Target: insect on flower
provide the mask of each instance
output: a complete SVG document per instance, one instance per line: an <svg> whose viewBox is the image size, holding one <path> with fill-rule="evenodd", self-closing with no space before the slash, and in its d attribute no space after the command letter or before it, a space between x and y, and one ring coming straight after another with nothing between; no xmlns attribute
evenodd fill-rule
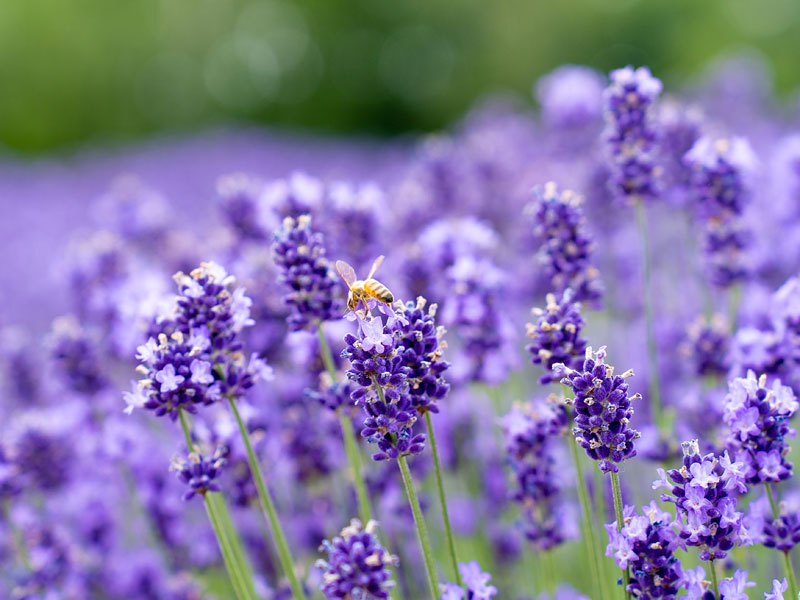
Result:
<svg viewBox="0 0 800 600"><path fill-rule="evenodd" d="M391 305L394 300L393 295L385 285L373 278L375 273L384 260L384 255L375 258L366 280L357 280L355 270L346 261L336 260L336 269L349 288L347 303L348 310L356 311L359 301L363 302L367 313L371 311L367 303L370 298L387 305Z"/></svg>

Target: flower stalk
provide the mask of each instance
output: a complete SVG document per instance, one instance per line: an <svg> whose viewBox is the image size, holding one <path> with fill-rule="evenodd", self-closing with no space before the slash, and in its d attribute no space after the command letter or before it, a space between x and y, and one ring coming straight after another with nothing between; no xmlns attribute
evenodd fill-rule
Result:
<svg viewBox="0 0 800 600"><path fill-rule="evenodd" d="M359 509L359 515L363 523L368 523L371 518L371 509L362 470L361 458L356 440L349 417L340 406L336 411L342 431L344 445L349 464L350 474L356 493ZM317 325L321 357L332 382L336 382L338 378L331 350L320 321Z"/></svg>
<svg viewBox="0 0 800 600"><path fill-rule="evenodd" d="M791 599L798 596L796 578L790 555L788 551L781 551L783 557L785 574L788 582L790 595ZM780 510L773 493L771 482L765 482L765 487L773 518L776 520L780 518Z"/></svg>
<svg viewBox="0 0 800 600"><path fill-rule="evenodd" d="M623 514L623 505L618 472L610 472L611 477L613 498L618 532L622 529L624 523ZM630 576L629 571L627 568L623 570L623 576L624 596L626 600L630 600L631 596L628 590L628 586L630 582ZM713 568L713 560L712 562L712 570Z"/></svg>
<svg viewBox="0 0 800 600"><path fill-rule="evenodd" d="M428 534L410 470L405 456L401 455L397 460L402 476L413 515L417 532L418 540L420 544L426 568L427 575L431 596L431 600L439 600L439 583L433 556L433 553Z"/></svg>
<svg viewBox="0 0 800 600"><path fill-rule="evenodd" d="M433 425L431 419L430 412L426 412L425 417L428 435L431 447L434 464L436 480L446 536L455 579L459 586L463 586L463 584L458 566L458 561L454 539L450 522L439 458L437 448Z"/></svg>
<svg viewBox="0 0 800 600"><path fill-rule="evenodd" d="M658 348L655 331L652 295L651 266L650 258L651 254L646 209L642 200L637 200L636 205L637 221L642 244L643 282L643 299L645 314L646 341L649 373L649 394L653 419L664 438L668 434L662 406L660 376L658 362Z"/></svg>
<svg viewBox="0 0 800 600"><path fill-rule="evenodd" d="M249 467L257 488L259 500L263 511L269 522L281 565L288 579L294 600L305 600L306 596L294 570L294 565L286 538L282 528L273 502L266 484L251 442L249 433L237 407L235 398L229 394L228 401L235 418L245 445Z"/></svg>
<svg viewBox="0 0 800 600"><path fill-rule="evenodd" d="M257 600L252 577L239 540L231 523L226 523L224 519L220 514L220 506L224 504L224 500L213 491L202 494L207 514L218 542L224 563L238 600ZM179 409L179 418L189 453L195 450L192 438L190 425L183 409Z"/></svg>
<svg viewBox="0 0 800 600"><path fill-rule="evenodd" d="M569 436L569 444L576 475L576 486L582 513L581 526L583 533L583 538L590 569L594 583L594 588L600 591L603 598L608 598L608 592L606 582L602 575L601 563L597 550L597 541L593 523L591 503L583 474L577 443L573 436Z"/></svg>

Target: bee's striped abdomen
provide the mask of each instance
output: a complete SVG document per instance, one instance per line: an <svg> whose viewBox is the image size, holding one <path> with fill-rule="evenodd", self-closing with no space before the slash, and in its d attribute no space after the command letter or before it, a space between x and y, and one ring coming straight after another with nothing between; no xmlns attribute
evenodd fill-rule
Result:
<svg viewBox="0 0 800 600"><path fill-rule="evenodd" d="M364 286L365 290L374 298L379 301L386 304L391 304L394 299L392 294L386 286L374 279L369 279L365 281Z"/></svg>

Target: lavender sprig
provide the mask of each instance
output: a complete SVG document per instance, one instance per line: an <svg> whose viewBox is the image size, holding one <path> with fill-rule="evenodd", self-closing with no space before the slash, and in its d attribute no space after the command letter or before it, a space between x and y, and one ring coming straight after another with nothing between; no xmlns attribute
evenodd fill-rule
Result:
<svg viewBox="0 0 800 600"><path fill-rule="evenodd" d="M625 380L634 375L631 369L620 375L614 375L614 367L605 364L606 350L604 345L595 354L591 347L587 347L583 364L577 370L560 363L553 365L553 371L572 392L575 397L570 401L575 411L573 433L576 440L592 460L597 461L601 472L619 473L618 463L637 455L633 442L640 437L640 433L628 426L633 413L632 402L641 398L639 394L628 396L628 385Z"/></svg>
<svg viewBox="0 0 800 600"><path fill-rule="evenodd" d="M560 294L569 288L575 300L588 302L597 306L605 293L597 268L593 264L592 257L595 247L594 240L587 230L586 221L582 204L584 199L568 189L559 192L557 185L553 181L534 189L536 200L525 209L533 216L534 233L539 245L537 255L554 290Z"/></svg>
<svg viewBox="0 0 800 600"><path fill-rule="evenodd" d="M332 600L340 599L345 600L387 600L390 596L390 590L395 586L391 578L391 567L398 565L398 558L385 550L374 533L378 523L370 520L364 528L358 519L353 519L348 527L344 528L339 535L331 540L324 540L319 549L328 553L328 560L318 560L315 566L323 571L323 582L320 588L326 598Z"/></svg>
<svg viewBox="0 0 800 600"><path fill-rule="evenodd" d="M634 506L626 506L623 512L624 522L620 528L616 521L606 525L609 541L606 551L606 556L612 556L620 569L629 569L632 574L627 589L634 597L643 599L658 598L665 600L674 600L678 593L683 588L684 580L680 562L674 553L678 548L683 547L683 543L673 529L672 518L670 514L659 509L655 502L651 502L649 506L642 507L642 515L634 514Z"/></svg>

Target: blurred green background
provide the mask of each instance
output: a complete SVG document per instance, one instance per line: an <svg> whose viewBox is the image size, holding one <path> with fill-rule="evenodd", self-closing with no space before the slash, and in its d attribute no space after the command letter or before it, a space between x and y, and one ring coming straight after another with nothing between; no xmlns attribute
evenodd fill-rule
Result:
<svg viewBox="0 0 800 600"><path fill-rule="evenodd" d="M39 153L92 142L121 142L160 132L185 131L232 122L263 123L319 132L389 134L437 129L453 121L482 96L495 89L528 93L536 77L565 62L588 64L604 70L628 63L649 65L669 86L699 73L708 61L722 52L750 47L764 54L772 65L779 91L793 90L800 81L800 1L790 0L478 0L0 0L0 146L21 153Z"/></svg>

